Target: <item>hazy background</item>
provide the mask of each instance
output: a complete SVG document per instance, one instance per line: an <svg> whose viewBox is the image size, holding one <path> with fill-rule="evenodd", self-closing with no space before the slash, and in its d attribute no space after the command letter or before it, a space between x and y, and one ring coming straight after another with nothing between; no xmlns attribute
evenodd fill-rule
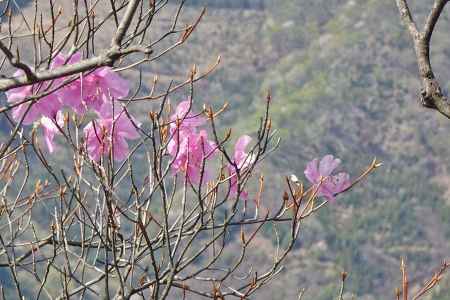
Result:
<svg viewBox="0 0 450 300"><path fill-rule="evenodd" d="M306 222L301 239L286 264L286 269L279 279L259 294L256 299L296 299L299 289L308 288L306 299L326 300L336 298L341 270L350 273L346 289L361 299L394 299L394 287L400 286L400 257L405 257L409 267L412 285L420 284L442 260L450 258L450 138L450 121L440 116L437 112L420 107L418 103L419 82L414 54L409 36L400 23L394 0L189 0L182 16L182 21L187 22L197 16L202 5L208 6L207 14L187 44L152 64L142 67L144 81L149 82L158 74L164 83L171 79L183 80L193 63L203 67L214 62L219 54L222 58L221 66L211 77L197 84L195 101L200 105L205 102L220 105L228 100L230 107L221 124L232 127L235 133L254 132L264 105L264 96L269 88L273 96L272 118L282 140L280 149L273 154L262 170L265 174L267 184L264 205L268 207L278 204L281 199L283 177L293 173L302 178L305 163L314 158L330 153L343 159L343 168L356 176L376 155L385 165L356 189L338 198L336 204L328 206ZM432 63L444 89L450 88L450 68L449 7L447 7L438 23L432 42ZM257 241L262 246L255 259L268 262L273 243L272 231ZM175 11L177 1L172 1L164 15L156 19L153 33L163 32L170 24L169 16ZM433 1L408 1L421 24ZM438 300L450 299L450 277L446 277L430 298ZM137 73L130 72L123 75L136 82ZM25 7L28 1L15 1ZM59 160L66 159L61 151ZM108 37L103 38L107 46ZM66 4L72 1L59 1Z"/></svg>

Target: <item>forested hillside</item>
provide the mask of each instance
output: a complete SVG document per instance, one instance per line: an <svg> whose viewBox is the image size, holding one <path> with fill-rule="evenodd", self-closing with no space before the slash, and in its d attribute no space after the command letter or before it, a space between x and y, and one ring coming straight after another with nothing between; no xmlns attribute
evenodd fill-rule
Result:
<svg viewBox="0 0 450 300"><path fill-rule="evenodd" d="M347 300L354 293L357 299L394 299L394 289L400 285L400 258L405 257L408 264L413 288L421 284L444 259L450 258L450 143L449 134L450 122L436 112L421 107L418 102L419 83L414 53L409 37L401 23L393 0L279 0L273 1L191 0L181 16L183 22L197 16L203 4L210 8L188 44L142 69L144 81L151 82L156 74L166 83L172 78L182 81L193 63L203 68L215 61L219 54L222 58L221 65L212 75L197 84L196 93L197 105L206 102L217 106L230 102L222 124L233 128L233 132L255 131L267 91L271 90L273 101L272 112L273 124L281 138L280 149L271 155L262 170L266 177L264 204L268 207L281 201L284 177L294 173L301 179L307 162L314 158L330 153L342 159L343 168L355 176L376 156L384 165L357 188L341 197L304 225L302 237L279 279L259 294L257 299L296 299L300 288L307 288L305 299L327 300L335 298L339 288L341 271L348 271ZM432 63L439 77L450 87L450 50L449 25L450 8L446 9L433 36ZM450 277L447 277L428 299L450 300ZM410 1L421 23L433 1ZM170 25L170 21L163 17L155 20L154 34ZM267 248L272 244L273 233L269 231L259 243ZM262 248L255 256L255 261L270 261ZM136 80L137 74L129 72L128 77Z"/></svg>

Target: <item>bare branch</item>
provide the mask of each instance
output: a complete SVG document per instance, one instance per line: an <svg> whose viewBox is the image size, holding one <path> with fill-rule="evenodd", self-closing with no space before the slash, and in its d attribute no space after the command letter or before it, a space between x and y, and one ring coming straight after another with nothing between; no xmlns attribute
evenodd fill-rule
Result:
<svg viewBox="0 0 450 300"><path fill-rule="evenodd" d="M435 0L433 7L426 21L424 28L424 40L429 43L435 26L445 6L449 0Z"/></svg>
<svg viewBox="0 0 450 300"><path fill-rule="evenodd" d="M398 8L400 12L401 18L407 27L409 31L412 36L417 36L419 33L416 25L414 21L408 5L406 1L407 0L396 0L396 3Z"/></svg>
<svg viewBox="0 0 450 300"><path fill-rule="evenodd" d="M0 41L0 48L3 52L12 66L20 69L24 72L26 77L28 81L31 81L36 79L34 73L29 66L22 62L21 62L19 57L15 57L8 48L3 44L1 40Z"/></svg>
<svg viewBox="0 0 450 300"><path fill-rule="evenodd" d="M112 46L115 47L120 47L122 41L131 23L133 17L137 9L140 2L140 0L130 0L127 7L125 14L121 21L114 37L112 41Z"/></svg>
<svg viewBox="0 0 450 300"><path fill-rule="evenodd" d="M406 0L396 0L397 5L403 22L408 29L413 41L419 70L419 74L422 81L421 100L423 106L437 110L442 114L448 118L450 118L450 104L446 95L444 95L436 78L432 70L430 59L430 42L433 31L441 13L448 2L448 0L436 0L432 9L427 19L426 23L422 32L418 31L407 4Z"/></svg>
<svg viewBox="0 0 450 300"><path fill-rule="evenodd" d="M113 65L115 61L129 54L138 52L147 54L151 54L153 50L143 47L130 47L123 50L113 49L109 50L105 54L95 57L83 60L78 63L59 67L51 70L36 72L31 80L26 75L5 79L0 79L0 91L6 91L10 89L35 83L59 78L91 70L100 67Z"/></svg>

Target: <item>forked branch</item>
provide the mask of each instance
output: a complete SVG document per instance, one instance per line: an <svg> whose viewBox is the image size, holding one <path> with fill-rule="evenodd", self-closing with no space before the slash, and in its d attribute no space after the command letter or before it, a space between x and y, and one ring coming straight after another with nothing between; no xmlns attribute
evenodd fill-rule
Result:
<svg viewBox="0 0 450 300"><path fill-rule="evenodd" d="M448 97L443 93L439 84L432 70L430 59L430 42L433 31L445 6L448 2L448 0L435 0L433 7L425 23L423 30L419 31L409 8L406 0L396 0L396 3L399 10L402 21L408 29L413 41L419 70L419 74L422 81L421 100L422 105L426 107L435 109L448 118L450 118L450 104L448 101Z"/></svg>

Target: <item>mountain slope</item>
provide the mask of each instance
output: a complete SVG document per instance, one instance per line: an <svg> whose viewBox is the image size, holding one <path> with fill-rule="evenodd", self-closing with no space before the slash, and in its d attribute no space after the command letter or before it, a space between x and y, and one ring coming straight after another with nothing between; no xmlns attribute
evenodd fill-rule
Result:
<svg viewBox="0 0 450 300"><path fill-rule="evenodd" d="M222 5L226 8L211 7L189 42L172 53L142 68L144 81L151 82L154 75L159 75L163 85L171 79L183 80L192 64L196 64L203 68L222 55L222 64L214 74L197 84L196 102L221 105L228 100L230 106L221 125L233 127L233 133L254 131L266 92L270 89L273 96L273 126L278 129L282 141L279 151L273 154L262 170L266 175L265 204L278 203L283 187L284 176L294 173L301 177L307 161L330 152L343 160L343 168L355 176L376 156L385 164L357 188L339 198L304 225L302 236L278 281L259 293L257 299L296 299L300 288L307 287L306 299L330 299L336 297L341 270L350 274L347 290L357 295L357 299L392 299L394 288L400 285L399 257L406 257L413 287L417 287L440 261L450 256L450 203L448 186L450 182L450 122L433 111L418 106L417 95L420 87L414 55L409 37L400 22L394 2L389 0L315 0L278 0L265 2L264 10ZM437 73L444 79L450 78L450 41L447 30L449 23L448 16L443 16L433 37L432 59ZM410 1L420 23L431 5L430 1ZM450 298L450 281L448 277L431 298L441 300ZM170 26L170 19L162 15L151 33L156 36ZM186 23L199 13L198 6L189 6L183 12L181 22ZM268 254L261 250L255 254L254 262L269 261ZM265 246L273 241L273 231L260 238ZM136 83L138 72L128 72L126 76ZM186 92L180 92L172 101L184 98ZM60 161L66 159L61 151Z"/></svg>

